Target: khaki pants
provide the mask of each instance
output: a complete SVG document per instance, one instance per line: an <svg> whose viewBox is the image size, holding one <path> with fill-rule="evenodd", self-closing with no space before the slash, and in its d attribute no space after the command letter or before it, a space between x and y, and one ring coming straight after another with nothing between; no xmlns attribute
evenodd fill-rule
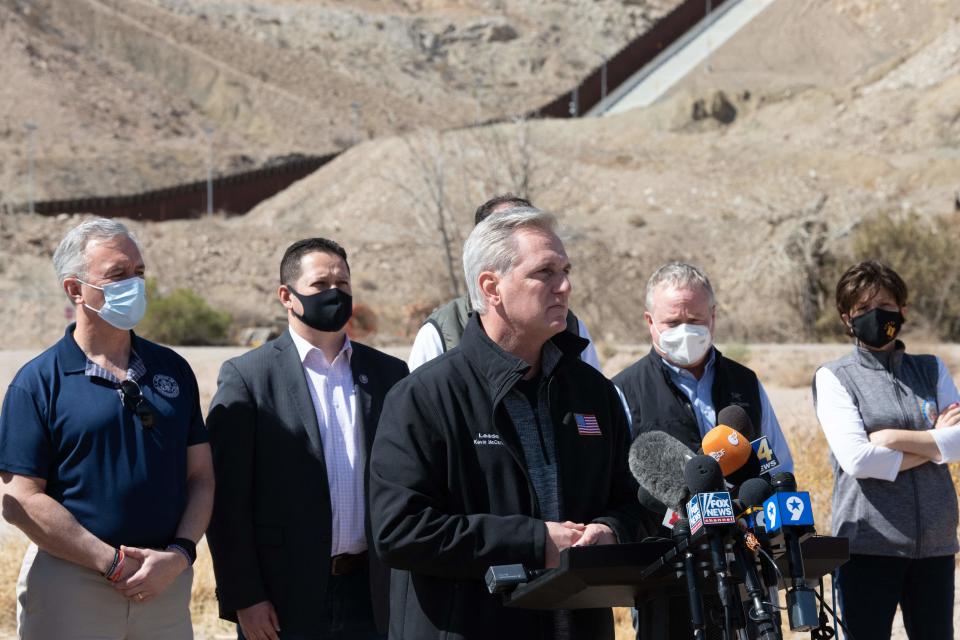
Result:
<svg viewBox="0 0 960 640"><path fill-rule="evenodd" d="M31 544L24 558L17 586L18 637L22 640L192 640L193 634L189 608L193 571L189 568L176 578L164 592L143 604L128 600L98 573L52 556Z"/></svg>

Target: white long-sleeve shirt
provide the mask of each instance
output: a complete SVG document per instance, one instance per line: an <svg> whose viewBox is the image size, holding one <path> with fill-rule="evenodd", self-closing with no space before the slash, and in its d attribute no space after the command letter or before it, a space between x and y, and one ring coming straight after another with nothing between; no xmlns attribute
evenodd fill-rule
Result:
<svg viewBox="0 0 960 640"><path fill-rule="evenodd" d="M417 334L408 359L408 367L411 372L423 364L443 354L444 350L442 339L434 323L427 322L421 327ZM597 352L591 336L583 322L578 317L578 335L590 342L581 355L582 360L602 372Z"/></svg>
<svg viewBox="0 0 960 640"><path fill-rule="evenodd" d="M858 479L871 478L894 481L899 473L904 453L871 443L856 405L835 374L826 368L820 368L815 374L815 383L817 399L816 408L817 416L830 448L839 465L845 472ZM940 451L941 464L960 460L960 426L930 430L931 434ZM944 362L938 357L937 408L942 411L951 404L960 401L960 394Z"/></svg>

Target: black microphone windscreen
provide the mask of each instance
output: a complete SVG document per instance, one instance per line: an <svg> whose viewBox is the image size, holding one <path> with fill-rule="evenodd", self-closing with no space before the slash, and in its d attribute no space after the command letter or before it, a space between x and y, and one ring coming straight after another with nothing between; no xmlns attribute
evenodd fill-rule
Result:
<svg viewBox="0 0 960 640"><path fill-rule="evenodd" d="M653 499L665 507L658 512L663 512L667 506L672 508L683 504L688 496L683 474L685 463L693 456L693 452L675 438L661 431L650 431L639 434L631 445L628 458L629 467L641 488Z"/></svg>
<svg viewBox="0 0 960 640"><path fill-rule="evenodd" d="M774 491L786 491L790 492L798 490L796 480L793 474L789 472L782 472L772 476L771 483Z"/></svg>
<svg viewBox="0 0 960 640"><path fill-rule="evenodd" d="M697 455L688 461L684 469L683 476L689 491L693 494L723 491L725 486L723 474L720 466L714 458L708 455Z"/></svg>
<svg viewBox="0 0 960 640"><path fill-rule="evenodd" d="M738 498L747 508L756 507L761 507L768 498L773 495L773 489L770 484L762 478L757 477L746 480L740 487Z"/></svg>
<svg viewBox="0 0 960 640"><path fill-rule="evenodd" d="M756 454L751 450L746 461L742 466L726 476L726 479L730 484L738 487L748 480L754 478L758 478L760 475L761 466Z"/></svg>
<svg viewBox="0 0 960 640"><path fill-rule="evenodd" d="M745 436L750 442L761 436L755 429L754 425L750 418L742 407L737 405L730 405L718 411L716 420L718 425L726 425L734 429Z"/></svg>

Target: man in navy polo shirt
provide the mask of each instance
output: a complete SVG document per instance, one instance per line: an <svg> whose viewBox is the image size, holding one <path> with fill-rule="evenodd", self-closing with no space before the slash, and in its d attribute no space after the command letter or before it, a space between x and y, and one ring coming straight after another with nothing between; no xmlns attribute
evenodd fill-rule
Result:
<svg viewBox="0 0 960 640"><path fill-rule="evenodd" d="M213 476L210 450L200 411L197 384L189 365L171 350L142 339L131 332L145 311L144 263L135 238L120 222L94 218L69 231L52 258L60 283L76 310L76 323L67 328L64 338L20 369L6 393L0 418L0 474L3 518L23 531L32 541L24 560L17 589L19 634L24 640L81 638L181 640L192 637L189 605L195 545L207 527L213 502Z"/></svg>

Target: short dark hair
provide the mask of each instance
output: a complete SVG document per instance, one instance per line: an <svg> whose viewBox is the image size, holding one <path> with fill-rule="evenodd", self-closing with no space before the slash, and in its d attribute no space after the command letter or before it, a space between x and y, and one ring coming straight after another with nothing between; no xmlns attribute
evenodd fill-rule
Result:
<svg viewBox="0 0 960 640"><path fill-rule="evenodd" d="M840 315L849 314L857 303L866 296L871 296L883 289L889 291L900 307L906 307L908 296L908 289L902 278L890 267L877 261L863 261L849 268L841 277L836 288L836 307Z"/></svg>
<svg viewBox="0 0 960 640"><path fill-rule="evenodd" d="M507 193L495 196L478 207L475 212L475 226L488 217L497 209L505 205L509 205L508 209L522 207L533 208L532 203L528 200L510 193Z"/></svg>
<svg viewBox="0 0 960 640"><path fill-rule="evenodd" d="M302 275L301 261L303 256L315 252L322 252L336 255L343 260L347 268L348 274L350 269L346 251L335 241L323 238L309 238L297 241L288 247L284 253L280 266L280 283L289 286Z"/></svg>

